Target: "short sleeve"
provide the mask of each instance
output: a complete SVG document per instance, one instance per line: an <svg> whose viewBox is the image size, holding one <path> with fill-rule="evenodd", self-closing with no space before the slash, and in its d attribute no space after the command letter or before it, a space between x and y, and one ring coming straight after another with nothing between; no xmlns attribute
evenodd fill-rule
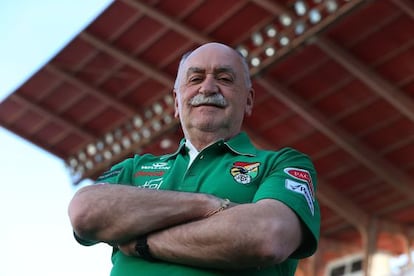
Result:
<svg viewBox="0 0 414 276"><path fill-rule="evenodd" d="M132 179L133 163L134 159L130 158L129 158L113 166L108 170L102 173L95 181L95 183L100 183L121 184L130 184L132 183Z"/></svg>
<svg viewBox="0 0 414 276"><path fill-rule="evenodd" d="M267 198L271 198L281 201L293 210L300 219L304 227L304 241L297 251L290 257L295 258L302 258L310 256L316 251L320 233L320 212L319 205L316 198L317 178L315 169L309 157L304 154L289 148L281 150L276 159L272 160L273 164L269 175L264 179L254 197L254 202Z"/></svg>

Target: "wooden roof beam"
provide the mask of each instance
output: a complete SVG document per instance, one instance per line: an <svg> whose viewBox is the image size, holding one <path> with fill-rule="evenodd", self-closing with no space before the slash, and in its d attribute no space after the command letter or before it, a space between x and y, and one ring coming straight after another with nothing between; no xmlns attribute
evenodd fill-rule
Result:
<svg viewBox="0 0 414 276"><path fill-rule="evenodd" d="M12 93L14 94L10 95L10 99L28 107L38 113L44 117L56 122L61 125L63 125L66 129L71 130L83 137L83 138L88 139L94 139L95 137L94 135L79 127L75 124L61 117L28 99L16 93Z"/></svg>
<svg viewBox="0 0 414 276"><path fill-rule="evenodd" d="M369 87L378 95L403 114L413 122L414 122L414 102L401 91L387 81L382 78L361 62L354 56L341 47L326 38L319 38L315 40L315 44L334 60L348 70L350 74L352 74Z"/></svg>
<svg viewBox="0 0 414 276"><path fill-rule="evenodd" d="M78 36L94 46L98 49L111 55L115 58L129 65L137 70L142 72L146 75L156 80L162 84L168 87L173 87L174 82L171 77L165 74L142 61L138 60L133 56L128 54L123 51L112 46L93 35L87 32L83 32Z"/></svg>
<svg viewBox="0 0 414 276"><path fill-rule="evenodd" d="M326 136L368 168L375 174L389 185L406 197L410 198L414 198L414 190L408 184L411 180L404 174L387 161L381 158L372 150L366 147L348 133L335 125L328 120L320 113L316 110L312 108L303 101L278 83L267 80L263 78L257 78L256 81L266 89L272 95L298 114L304 119Z"/></svg>
<svg viewBox="0 0 414 276"><path fill-rule="evenodd" d="M193 43L203 44L211 41L215 41L216 39L212 37L209 37L206 33L202 33L198 30L191 28L175 19L165 14L160 12L153 7L140 1L128 0L121 0L143 14L152 18L158 21L172 30L186 37ZM218 20L211 24L205 31L207 32L212 30L223 22L230 16L235 13L237 13L240 9L246 5L246 3L242 1L236 3L230 11L225 14L221 16L220 20ZM191 44L187 42L185 45L191 46ZM183 53L178 54L182 55Z"/></svg>
<svg viewBox="0 0 414 276"><path fill-rule="evenodd" d="M353 225L359 230L366 229L369 223L369 215L356 205L351 201L344 197L340 194L327 183L323 182L322 180L318 180L318 189L317 196L320 201L331 209L336 213L345 219Z"/></svg>
<svg viewBox="0 0 414 276"><path fill-rule="evenodd" d="M50 63L45 66L45 69L51 73L56 75L75 86L83 90L87 93L91 94L103 101L105 104L113 106L123 113L126 113L129 117L136 113L133 108L119 101L115 98L93 87L87 83L71 75L59 68Z"/></svg>
<svg viewBox="0 0 414 276"><path fill-rule="evenodd" d="M254 75L258 74L264 69L273 64L277 60L289 53L294 49L300 46L308 40L314 37L315 35L323 30L342 16L348 13L357 7L365 2L362 0L353 0L355 1L350 1L341 6L336 12L329 15L323 18L322 21L315 25L305 31L302 35L291 38L291 41L288 46L279 49L275 55L264 60L262 62L260 66L251 68L251 74ZM280 11L286 11L286 9L282 10L280 6L275 4L274 2L270 2L267 0L255 0L255 2L263 7L272 11L276 13Z"/></svg>
<svg viewBox="0 0 414 276"><path fill-rule="evenodd" d="M397 6L405 13L410 17L413 19L414 19L414 5L412 1L406 0L390 0Z"/></svg>
<svg viewBox="0 0 414 276"><path fill-rule="evenodd" d="M141 1L127 0L121 0L130 6L135 8L141 12L157 20L169 28L189 38L195 42L202 44L213 40L207 36L202 34L198 31L192 29L178 22L172 18L158 11L149 5L145 4Z"/></svg>
<svg viewBox="0 0 414 276"><path fill-rule="evenodd" d="M286 8L286 6L280 4L274 1L264 0L252 0L252 2L253 2L265 9L269 11L275 15L286 14L292 17L295 17L292 12Z"/></svg>

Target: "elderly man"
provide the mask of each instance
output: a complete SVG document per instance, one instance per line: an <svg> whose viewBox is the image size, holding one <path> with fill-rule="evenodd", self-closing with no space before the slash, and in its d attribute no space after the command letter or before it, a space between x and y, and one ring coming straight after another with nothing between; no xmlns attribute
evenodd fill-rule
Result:
<svg viewBox="0 0 414 276"><path fill-rule="evenodd" d="M148 154L136 155L117 164L96 180L97 184L82 188L76 193L69 206L69 214L76 238L81 244L90 245L103 241L113 246L111 275L284 275L294 275L299 259L312 255L316 250L319 237L320 217L319 205L315 197L316 185L316 173L313 165L307 156L291 148L284 148L277 151L260 150L254 147L245 133L241 131L243 119L252 113L254 94L247 64L243 57L230 47L219 43L206 43L185 56L180 63L174 89L175 103L175 115L180 121L184 133L184 137L175 153L159 156Z"/></svg>

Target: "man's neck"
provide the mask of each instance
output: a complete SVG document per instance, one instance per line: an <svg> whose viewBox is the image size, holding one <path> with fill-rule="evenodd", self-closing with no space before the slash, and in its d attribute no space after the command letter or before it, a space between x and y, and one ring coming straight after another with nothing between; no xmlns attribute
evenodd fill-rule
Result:
<svg viewBox="0 0 414 276"><path fill-rule="evenodd" d="M232 135L228 134L226 135L222 135L218 133L202 132L194 133L193 131L190 136L189 132L185 134L185 138L190 141L197 151L201 151L205 148L219 140L225 140L225 141L235 136L236 134Z"/></svg>

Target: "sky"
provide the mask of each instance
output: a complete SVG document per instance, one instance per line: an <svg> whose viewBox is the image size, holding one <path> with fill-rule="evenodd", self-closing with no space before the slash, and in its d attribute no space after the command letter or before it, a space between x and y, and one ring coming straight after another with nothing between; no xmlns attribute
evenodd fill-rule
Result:
<svg viewBox="0 0 414 276"><path fill-rule="evenodd" d="M79 187L91 184L87 181L76 187L71 184L70 177L63 161L36 146L0 127L0 172L1 176L0 191L0 243L2 248L0 252L0 275L65 276L97 276L108 275L111 267L110 257L111 249L104 244L90 247L79 246L74 239L67 213L67 206L73 195ZM112 0L0 0L0 102L13 92L54 56L112 2Z"/></svg>

